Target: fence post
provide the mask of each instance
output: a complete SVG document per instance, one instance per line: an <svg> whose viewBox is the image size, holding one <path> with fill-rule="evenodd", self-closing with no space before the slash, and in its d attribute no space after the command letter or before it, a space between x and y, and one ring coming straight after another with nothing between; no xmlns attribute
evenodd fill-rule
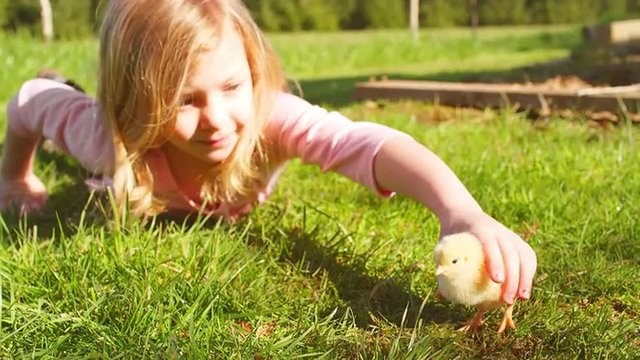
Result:
<svg viewBox="0 0 640 360"><path fill-rule="evenodd" d="M478 0L469 0L468 2L469 6L470 18L470 23L472 30L473 35L475 36L477 35L477 31L479 24L480 18L479 20L479 15Z"/></svg>
<svg viewBox="0 0 640 360"><path fill-rule="evenodd" d="M49 0L39 0L41 8L41 14L42 30L45 41L49 42L53 40L54 33L53 32L53 28L52 9L51 4Z"/></svg>
<svg viewBox="0 0 640 360"><path fill-rule="evenodd" d="M419 37L419 0L411 0L410 3L410 25L414 41L417 41Z"/></svg>

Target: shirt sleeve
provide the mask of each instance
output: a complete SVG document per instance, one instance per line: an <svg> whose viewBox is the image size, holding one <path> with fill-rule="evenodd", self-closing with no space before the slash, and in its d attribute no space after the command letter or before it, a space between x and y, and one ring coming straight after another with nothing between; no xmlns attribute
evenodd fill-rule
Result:
<svg viewBox="0 0 640 360"><path fill-rule="evenodd" d="M411 138L407 134L382 125L368 122L355 122L336 112L330 112L318 106L313 105L302 99L291 94L281 93L278 97L267 128L267 135L279 158L285 160L297 157L304 163L318 165L322 171L335 171L367 187L381 196L387 197L392 196L392 192L378 186L374 177L374 158L385 141L392 137L401 136Z"/></svg>
<svg viewBox="0 0 640 360"><path fill-rule="evenodd" d="M104 174L111 174L114 164L114 147L110 131L100 118L99 106L95 100L65 84L46 79L33 79L24 83L17 95L12 98L7 106L8 122L11 129L23 137L38 139L43 136L51 140L65 152L76 158L87 169L95 173Z"/></svg>

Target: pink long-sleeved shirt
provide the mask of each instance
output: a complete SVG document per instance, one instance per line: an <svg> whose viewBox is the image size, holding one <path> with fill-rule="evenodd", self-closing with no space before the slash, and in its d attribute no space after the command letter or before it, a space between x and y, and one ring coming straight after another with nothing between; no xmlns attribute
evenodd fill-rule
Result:
<svg viewBox="0 0 640 360"><path fill-rule="evenodd" d="M324 171L336 171L386 197L391 196L391 192L378 187L374 178L373 166L374 158L384 142L394 136L409 136L401 132L378 124L363 122L354 122L336 112L329 112L291 94L281 93L278 97L268 124L265 135L275 149L267 149L268 153L277 153L283 162L298 157L303 163L316 164ZM94 173L111 175L114 164L114 149L110 131L99 117L99 106L94 99L66 85L46 79L34 79L26 82L8 104L8 119L11 129L24 137L37 138L43 136L50 139L63 150L79 160L83 166ZM154 149L146 154L154 177L154 193L170 194L168 206L169 210L196 211L201 209L202 205L198 199L189 199L180 189L162 152ZM254 205L253 201L233 204L224 203L211 205L203 210L212 214L232 219L251 210ZM270 194L283 166L276 166L264 189L259 189L258 202L262 202Z"/></svg>

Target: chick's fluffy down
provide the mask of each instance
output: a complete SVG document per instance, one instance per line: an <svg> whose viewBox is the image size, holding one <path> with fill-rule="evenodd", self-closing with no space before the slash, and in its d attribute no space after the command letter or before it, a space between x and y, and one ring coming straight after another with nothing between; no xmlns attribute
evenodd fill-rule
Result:
<svg viewBox="0 0 640 360"><path fill-rule="evenodd" d="M468 233L461 233L443 237L439 242L434 251L434 257L437 267L437 280L439 292L450 301L468 306L476 306L480 305L486 308L496 307L500 305L501 285L494 282L490 279L485 267L484 255L480 241L474 236Z"/></svg>

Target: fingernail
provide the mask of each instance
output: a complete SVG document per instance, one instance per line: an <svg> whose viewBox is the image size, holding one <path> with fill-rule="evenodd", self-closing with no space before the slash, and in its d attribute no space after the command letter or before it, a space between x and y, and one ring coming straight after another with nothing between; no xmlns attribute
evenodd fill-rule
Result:
<svg viewBox="0 0 640 360"><path fill-rule="evenodd" d="M504 280L504 274L500 272L496 273L495 274L495 279L499 282L503 282Z"/></svg>
<svg viewBox="0 0 640 360"><path fill-rule="evenodd" d="M526 289L521 290L520 297L521 295L521 298L525 299L529 299L530 295L529 290L525 288Z"/></svg>

